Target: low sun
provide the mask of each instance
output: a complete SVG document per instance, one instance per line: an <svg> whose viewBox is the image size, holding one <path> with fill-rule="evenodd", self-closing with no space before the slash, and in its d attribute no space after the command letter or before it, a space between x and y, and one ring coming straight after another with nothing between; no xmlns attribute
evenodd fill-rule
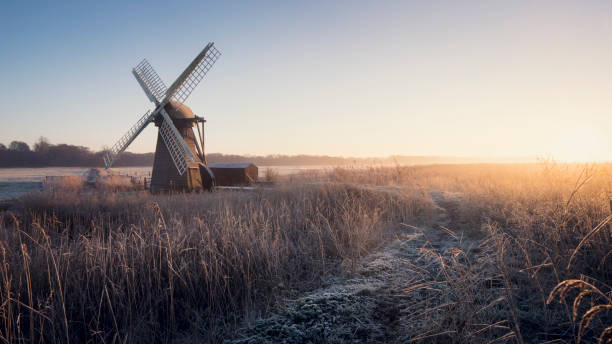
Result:
<svg viewBox="0 0 612 344"><path fill-rule="evenodd" d="M567 162L585 162L610 160L610 150L609 143L604 134L601 130L591 127L583 126L579 126L574 128L569 128L561 133L551 142L550 151L553 157L557 160Z"/></svg>

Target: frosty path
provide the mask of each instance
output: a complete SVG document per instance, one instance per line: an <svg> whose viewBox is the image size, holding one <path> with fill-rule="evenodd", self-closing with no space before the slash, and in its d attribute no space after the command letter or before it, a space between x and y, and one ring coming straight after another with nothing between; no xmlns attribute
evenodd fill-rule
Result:
<svg viewBox="0 0 612 344"><path fill-rule="evenodd" d="M330 279L324 287L300 297L272 316L258 320L251 326L240 330L238 338L231 343L373 343L405 342L414 339L415 332L422 333L427 327L426 321L431 321L431 316L424 316L427 310L435 309L441 302L437 284L440 272L440 263L448 256L456 255L458 248L470 252L476 244L452 232L440 228L449 226L449 217L444 207L459 201L460 197L449 195L431 190L430 195L438 209L434 226L422 229L405 224L395 230L395 238L360 262L355 273L348 276L337 276Z"/></svg>

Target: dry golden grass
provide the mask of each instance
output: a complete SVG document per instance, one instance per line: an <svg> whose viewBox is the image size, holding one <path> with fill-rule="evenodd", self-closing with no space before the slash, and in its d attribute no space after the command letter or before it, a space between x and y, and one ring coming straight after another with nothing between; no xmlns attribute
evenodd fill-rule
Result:
<svg viewBox="0 0 612 344"><path fill-rule="evenodd" d="M145 187L141 184L134 184L130 177L123 176L117 175L111 175L101 180L100 183L96 187L101 190L119 192L124 191L128 191L141 190Z"/></svg>
<svg viewBox="0 0 612 344"><path fill-rule="evenodd" d="M65 176L63 177L56 177L47 182L47 187L53 189L66 191L71 192L81 190L84 186L85 179L81 176Z"/></svg>
<svg viewBox="0 0 612 344"><path fill-rule="evenodd" d="M22 197L17 214L5 213L0 228L0 296L0 334L5 342L61 341L134 342L167 341L178 336L213 339L247 313L261 313L287 289L302 290L317 286L326 274L336 272L340 261L358 259L382 242L387 226L428 213L428 205L415 196L396 197L351 187L333 185L311 186L304 185L246 193L230 192L183 195L151 195L144 193L73 192L56 190Z"/></svg>
<svg viewBox="0 0 612 344"><path fill-rule="evenodd" d="M446 210L450 219L447 230L457 241L464 236L481 244L471 253L459 245L443 255L423 246L423 253L438 269L423 273L419 284L405 289L427 295L426 301L406 310L414 319L412 342L426 343L443 342L456 343L576 341L605 343L610 337L609 299L612 282L612 244L610 227L601 221L609 220L612 186L611 165L570 165L547 162L539 164L427 166L333 170L281 177L274 190L177 195L151 195L141 192L115 192L120 186L90 192L70 186L23 197L14 213L0 214L0 340L11 343L48 341L65 342L157 342L180 338L219 341L245 317L259 316L282 297L317 287L325 277L342 269L340 262L355 261L376 248L393 228L407 222L429 225L435 211L429 192L460 195L459 201L436 204Z"/></svg>
<svg viewBox="0 0 612 344"><path fill-rule="evenodd" d="M329 179L337 181L386 185L400 185L411 188L460 193L463 197L459 203L448 209L453 229L480 239L492 249L472 261L482 267L494 263L495 269L488 273L494 279L496 274L503 284L501 296L505 299L508 324L512 324L511 340L521 342L540 342L558 340L597 342L603 343L610 340L610 328L609 303L598 299L602 294L586 293L578 296L573 312L585 311L581 324L575 324L576 316L572 316L572 307L566 303L567 292L561 295L561 306L545 302L556 286L574 279L589 281L610 293L612 282L612 235L608 222L611 214L610 203L612 196L612 166L608 164L596 164L579 165L544 162L539 164L511 165L489 165L427 166L357 169L339 169L331 171ZM465 325L466 315L460 316L445 309L445 315L451 319L431 331L438 334L448 331L448 321ZM456 287L456 280L448 279L447 284L458 295L465 295L466 287ZM471 283L478 285L485 276L473 276ZM463 268L465 263L455 262L447 266ZM473 338L464 338L461 342L483 342ZM478 312L478 304L471 311ZM599 316L597 323L590 321Z"/></svg>
<svg viewBox="0 0 612 344"><path fill-rule="evenodd" d="M604 303L592 305L581 317L577 338L577 344L581 342L584 332L588 328L591 321L600 313L612 310L612 291L606 294L590 283L580 280L567 280L558 284L550 293L547 303L548 305L558 296L560 302L566 299L571 291L576 289L580 290L579 294L575 297L572 308L573 322L577 320L581 304L587 296L594 296L595 299L600 299ZM606 343L612 340L611 334L612 326L603 330L599 339L599 343Z"/></svg>
<svg viewBox="0 0 612 344"><path fill-rule="evenodd" d="M537 164L493 164L366 168L336 169L315 176L309 175L310 179L322 178L337 182L389 186L400 186L406 189L435 190L462 195L460 202L444 205L451 218L451 229L480 240L483 253L469 260L462 261L439 257L445 261L444 269L460 270L461 274L447 279L429 278L430 283L443 283L449 294L441 298L447 301L436 304L443 319L438 321L430 317L425 333L414 336L417 342L439 342L444 338L453 338L448 342L488 342L491 338L474 336L483 334L475 325L483 317L470 317L492 302L502 297L506 306L498 311L506 318L503 326L511 330L506 337L493 339L521 342L571 341L604 342L610 339L610 318L604 306L596 308L597 312L588 313L588 307L580 311L600 318L587 329L589 323L576 324L572 316L572 308L564 299L561 305L546 303L549 295L556 285L575 278L593 282L604 290L612 290L612 242L611 231L608 225L612 192L612 164L560 164L548 161ZM592 300L584 294L583 305L599 305L600 300ZM492 321L480 325L489 330L500 325ZM495 315L487 314L492 319L497 319ZM468 307L456 309L459 304ZM471 300L467 305L461 300ZM500 288L490 287L498 283ZM482 286L474 289L468 286Z"/></svg>

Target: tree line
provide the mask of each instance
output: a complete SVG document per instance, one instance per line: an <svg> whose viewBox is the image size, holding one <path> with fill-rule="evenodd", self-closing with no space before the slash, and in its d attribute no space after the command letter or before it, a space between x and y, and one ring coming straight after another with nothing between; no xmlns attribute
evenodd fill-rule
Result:
<svg viewBox="0 0 612 344"><path fill-rule="evenodd" d="M42 137L31 147L26 143L21 141L13 141L7 146L0 142L0 167L46 167L50 166L59 167L102 167L104 164L103 160L104 150L95 152L86 147L66 144L52 144L46 139ZM115 161L114 166L143 166L152 165L153 161L153 153L135 153L125 152Z"/></svg>
<svg viewBox="0 0 612 344"><path fill-rule="evenodd" d="M249 156L213 153L206 155L208 163L222 162L227 163L242 163L247 162L262 166L278 166L282 165L291 166L321 165L328 166L351 165L410 165L433 164L476 163L495 162L499 163L518 162L533 162L535 159L525 158L505 159L445 157L441 156L391 156L383 158L357 158L317 155L283 155ZM0 143L0 167L103 167L103 157L106 151L93 152L87 147L64 144L52 144L42 136L32 147L22 141L13 141L7 146ZM139 166L152 166L155 153L139 153L123 152L114 163L114 167Z"/></svg>
<svg viewBox="0 0 612 344"><path fill-rule="evenodd" d="M65 144L51 144L46 138L42 137L31 147L23 141L13 141L7 146L0 142L0 167L103 167L103 157L106 151L93 152L88 147ZM296 165L343 165L359 163L365 163L367 159L359 159L327 156L307 155L277 155L255 156L230 155L217 153L207 154L207 162L240 163L248 162L263 166ZM114 163L114 167L139 166L152 166L155 153L139 153L123 152Z"/></svg>

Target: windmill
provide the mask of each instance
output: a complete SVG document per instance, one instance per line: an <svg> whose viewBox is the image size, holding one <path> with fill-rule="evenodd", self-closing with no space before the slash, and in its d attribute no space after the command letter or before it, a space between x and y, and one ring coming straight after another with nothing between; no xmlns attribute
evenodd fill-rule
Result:
<svg viewBox="0 0 612 344"><path fill-rule="evenodd" d="M151 102L155 103L155 109L147 112L108 150L104 156L105 168L110 168L117 158L149 124L153 123L159 128L156 147L150 188L152 192L175 190L192 190L212 187L214 179L212 172L206 165L204 150L204 119L195 115L190 108L183 104L220 56L220 52L214 47L214 43L210 42L203 49L168 89L164 83L146 59L140 63L131 71ZM193 128L197 128L197 139Z"/></svg>

